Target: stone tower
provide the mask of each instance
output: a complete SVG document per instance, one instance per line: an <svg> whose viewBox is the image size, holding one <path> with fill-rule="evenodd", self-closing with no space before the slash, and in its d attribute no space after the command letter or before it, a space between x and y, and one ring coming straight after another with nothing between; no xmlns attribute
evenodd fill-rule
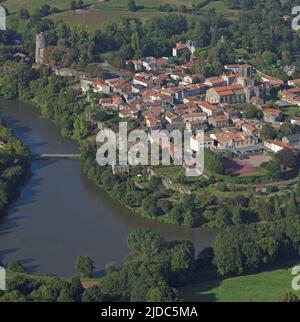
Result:
<svg viewBox="0 0 300 322"><path fill-rule="evenodd" d="M44 60L44 51L46 47L46 38L44 34L45 33L40 33L36 35L36 64L43 64Z"/></svg>
<svg viewBox="0 0 300 322"><path fill-rule="evenodd" d="M6 30L6 11L4 7L0 6L0 30Z"/></svg>

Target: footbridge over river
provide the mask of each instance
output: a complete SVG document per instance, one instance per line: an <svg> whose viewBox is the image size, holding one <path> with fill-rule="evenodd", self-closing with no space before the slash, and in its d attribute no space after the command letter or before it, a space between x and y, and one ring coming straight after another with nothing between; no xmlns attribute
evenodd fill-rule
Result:
<svg viewBox="0 0 300 322"><path fill-rule="evenodd" d="M58 159L77 159L81 156L78 154L60 154L52 153L54 154L48 153L50 154L33 154L32 156L32 160L41 160Z"/></svg>

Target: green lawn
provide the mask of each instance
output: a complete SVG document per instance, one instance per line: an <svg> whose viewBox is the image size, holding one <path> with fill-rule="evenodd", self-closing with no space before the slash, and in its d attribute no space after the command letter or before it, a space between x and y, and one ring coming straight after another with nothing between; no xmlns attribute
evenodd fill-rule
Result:
<svg viewBox="0 0 300 322"><path fill-rule="evenodd" d="M149 10L157 10L161 4L166 4L177 5L177 6L181 5L185 5L189 8L191 8L193 4L197 4L204 1L205 0L162 0L164 1L158 0L136 0L135 2L138 7L143 7L143 9ZM127 9L128 5L128 1L126 0L109 0L97 5L98 8L103 8L122 9Z"/></svg>
<svg viewBox="0 0 300 322"><path fill-rule="evenodd" d="M220 199L232 199L238 196L242 196L241 195L247 198L249 198L251 194L251 191L244 190L242 191L227 191L223 192L218 189L218 188L214 186L210 186L206 188L203 190L211 194Z"/></svg>
<svg viewBox="0 0 300 322"><path fill-rule="evenodd" d="M290 107L286 109L284 109L284 115L288 117L300 116L300 108L298 107Z"/></svg>
<svg viewBox="0 0 300 322"><path fill-rule="evenodd" d="M192 301L209 302L213 301L226 302L277 302L283 294L293 291L291 285L294 276L291 273L291 268L297 265L293 263L288 266L290 268L283 268L268 272L229 279L220 282L218 281L214 281L201 283L182 288L184 301ZM300 299L300 292L295 292L295 293Z"/></svg>
<svg viewBox="0 0 300 322"><path fill-rule="evenodd" d="M154 170L157 173L168 179L172 180L172 181L177 179L180 176L185 174L185 169L181 166L161 166L159 167L155 167Z"/></svg>

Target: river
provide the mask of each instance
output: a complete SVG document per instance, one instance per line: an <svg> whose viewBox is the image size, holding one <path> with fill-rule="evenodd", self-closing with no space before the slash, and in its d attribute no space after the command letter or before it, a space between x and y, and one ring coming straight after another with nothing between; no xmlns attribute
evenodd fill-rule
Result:
<svg viewBox="0 0 300 322"><path fill-rule="evenodd" d="M70 276L74 274L74 260L79 255L88 255L94 260L97 274L102 274L107 263L112 261L121 262L127 252L127 234L137 227L150 228L161 233L169 239L189 239L193 241L197 251L212 244L216 232L208 229L196 229L182 228L150 221L132 214L117 202L113 200L101 189L89 182L82 172L78 161L66 160L49 160L47 161L33 161L32 166L32 177L22 189L20 197L10 206L6 216L0 220L0 256L5 263L10 259L20 259L30 272L40 274L52 273L62 276ZM62 138L54 124L48 120L41 118L37 108L19 101L6 101L0 100L0 116L6 120L8 126L14 130L17 136L29 146L32 153L40 154L45 153L76 153L77 145L70 140Z"/></svg>

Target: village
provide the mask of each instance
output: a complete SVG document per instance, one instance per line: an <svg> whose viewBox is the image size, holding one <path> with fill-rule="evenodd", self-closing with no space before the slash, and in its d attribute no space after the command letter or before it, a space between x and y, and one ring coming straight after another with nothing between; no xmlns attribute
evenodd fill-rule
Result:
<svg viewBox="0 0 300 322"><path fill-rule="evenodd" d="M195 72L197 64L197 58L193 55L198 45L189 39L186 43L177 43L172 53L172 57L162 57L157 59L152 56L126 62L133 72L133 76L129 78L120 77L109 79L99 79L91 78L85 75L80 78L82 92L87 93L92 89L93 93L105 94L97 102L94 113L88 117L93 123L93 115L99 110L112 111L116 112L121 120L134 121L138 128L149 131L154 130L163 130L186 129L194 131L201 130L206 134L191 139L191 147L193 151L199 151L203 146L218 153L228 152L232 153L233 158L242 160L249 158L255 160L253 166L258 167L262 163L271 159L266 156L269 152L276 153L285 149L293 150L300 147L300 134L296 134L300 121L300 116L286 117L282 109L292 106L297 108L300 104L300 80L290 80L286 88L283 81L261 73L249 64L224 65L223 75L207 78ZM266 138L261 135L264 127L280 128L284 124L290 124L294 132L279 139ZM272 106L266 105L266 95L272 90L277 91L279 100ZM250 109L251 113L245 113L245 107Z"/></svg>

